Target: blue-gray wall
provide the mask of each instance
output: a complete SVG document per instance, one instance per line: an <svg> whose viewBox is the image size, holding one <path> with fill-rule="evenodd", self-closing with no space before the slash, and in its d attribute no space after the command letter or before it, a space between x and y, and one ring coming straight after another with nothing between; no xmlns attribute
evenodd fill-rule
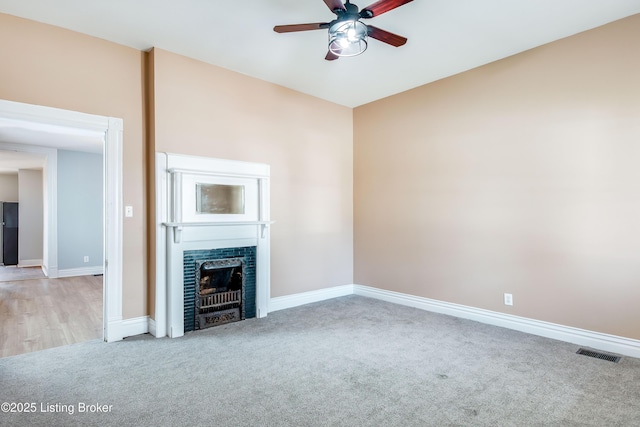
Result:
<svg viewBox="0 0 640 427"><path fill-rule="evenodd" d="M95 154L62 150L58 150L58 269L60 270L101 266L103 262L103 159L102 154ZM89 256L89 262L85 264L83 256Z"/></svg>

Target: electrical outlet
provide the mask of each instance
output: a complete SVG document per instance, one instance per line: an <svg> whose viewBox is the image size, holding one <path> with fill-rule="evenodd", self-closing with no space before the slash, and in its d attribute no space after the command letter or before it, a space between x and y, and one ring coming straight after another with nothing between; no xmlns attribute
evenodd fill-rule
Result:
<svg viewBox="0 0 640 427"><path fill-rule="evenodd" d="M89 261L89 256L84 256L84 263L88 263Z"/></svg>
<svg viewBox="0 0 640 427"><path fill-rule="evenodd" d="M504 304L506 305L513 306L513 298L512 294L508 293L504 293Z"/></svg>

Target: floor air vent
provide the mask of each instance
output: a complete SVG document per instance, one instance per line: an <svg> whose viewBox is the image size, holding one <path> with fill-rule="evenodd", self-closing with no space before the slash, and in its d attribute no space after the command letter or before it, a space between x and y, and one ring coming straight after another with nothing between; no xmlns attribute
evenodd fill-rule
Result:
<svg viewBox="0 0 640 427"><path fill-rule="evenodd" d="M621 357L594 351L581 348L577 351L577 354L583 355L604 360L612 362L617 363L620 361Z"/></svg>

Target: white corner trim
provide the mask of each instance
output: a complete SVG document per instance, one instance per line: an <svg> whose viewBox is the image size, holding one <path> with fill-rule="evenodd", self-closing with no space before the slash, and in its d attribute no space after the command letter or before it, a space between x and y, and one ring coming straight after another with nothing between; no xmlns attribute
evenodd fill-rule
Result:
<svg viewBox="0 0 640 427"><path fill-rule="evenodd" d="M168 168L168 157L166 153L156 153L155 180L156 204L155 202L156 216L156 274L155 293L155 313L153 313L155 326L155 332L154 336L161 337L168 335L168 315L167 310L168 304L167 279L167 258L168 254L167 245L167 232L166 227L162 226L163 222L169 219L168 209L169 205L168 198L168 179L166 171Z"/></svg>
<svg viewBox="0 0 640 427"><path fill-rule="evenodd" d="M438 313L445 314L532 334L623 355L640 358L640 341L628 338L591 331L492 311L441 301L360 285L353 285L355 295L368 297Z"/></svg>
<svg viewBox="0 0 640 427"><path fill-rule="evenodd" d="M144 334L149 331L149 316L142 316L134 318L116 321L110 321L108 326L109 330L108 342L119 341L126 337Z"/></svg>
<svg viewBox="0 0 640 427"><path fill-rule="evenodd" d="M104 268L101 266L96 266L92 267L87 267L67 269L62 269L58 270L58 278L68 277L83 276L104 274Z"/></svg>
<svg viewBox="0 0 640 427"><path fill-rule="evenodd" d="M312 291L279 297L271 298L269 302L269 312L272 312L295 307L311 303L322 301L330 299L354 294L354 285L350 284L349 285L345 285L328 288Z"/></svg>
<svg viewBox="0 0 640 427"><path fill-rule="evenodd" d="M48 278L57 278L57 271L55 272L56 274L55 276L51 276L50 273L50 269L47 268L47 266L43 265L41 267L44 275Z"/></svg>

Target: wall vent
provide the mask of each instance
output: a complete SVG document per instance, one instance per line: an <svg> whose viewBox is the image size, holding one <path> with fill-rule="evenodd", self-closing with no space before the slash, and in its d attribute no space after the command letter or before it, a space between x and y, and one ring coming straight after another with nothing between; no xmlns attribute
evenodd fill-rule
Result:
<svg viewBox="0 0 640 427"><path fill-rule="evenodd" d="M577 352L577 354L584 355L590 357L596 358L612 362L617 363L620 361L621 357L608 354L591 350L583 349L585 348L580 348Z"/></svg>

